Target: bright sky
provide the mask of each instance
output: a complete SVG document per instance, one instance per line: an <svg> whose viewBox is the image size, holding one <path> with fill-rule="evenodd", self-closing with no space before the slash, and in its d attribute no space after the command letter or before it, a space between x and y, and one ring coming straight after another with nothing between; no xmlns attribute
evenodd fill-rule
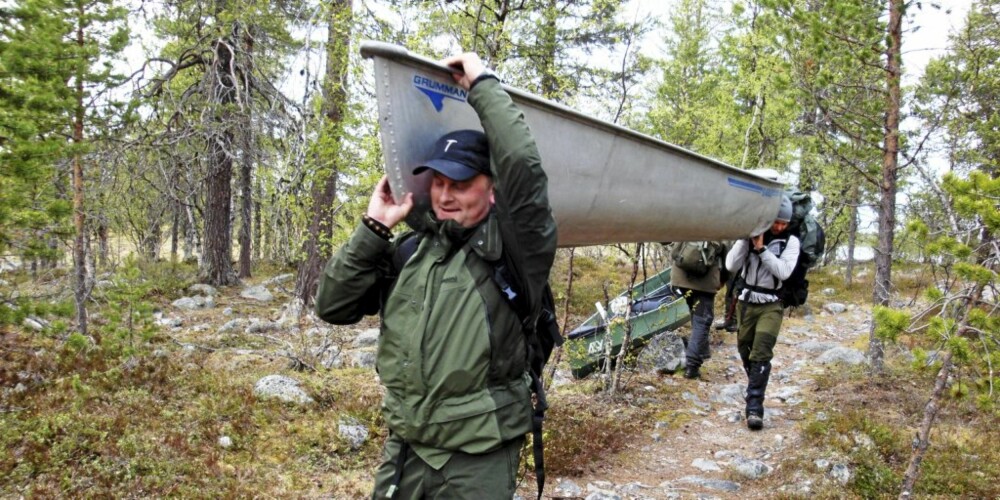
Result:
<svg viewBox="0 0 1000 500"><path fill-rule="evenodd" d="M943 0L938 2L924 1L920 9L915 4L910 8L907 19L903 26L906 31L903 36L904 64L907 77L915 79L919 77L929 59L941 53L947 46L947 35L962 26L965 16L972 4L973 0ZM631 7L637 18L652 16L667 22L670 13L679 0L631 0ZM660 48L662 33L652 34L653 39L646 42L646 50L649 55L655 55ZM933 8L930 3L943 4L943 8Z"/></svg>

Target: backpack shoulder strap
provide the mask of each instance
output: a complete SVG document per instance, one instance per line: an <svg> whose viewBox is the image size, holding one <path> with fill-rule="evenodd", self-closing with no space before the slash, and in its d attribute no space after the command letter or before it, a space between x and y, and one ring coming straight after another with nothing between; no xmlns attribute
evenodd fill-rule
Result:
<svg viewBox="0 0 1000 500"><path fill-rule="evenodd" d="M423 233L419 233L414 231L410 231L400 236L391 259L393 278L398 277L399 273L416 251L423 237Z"/></svg>

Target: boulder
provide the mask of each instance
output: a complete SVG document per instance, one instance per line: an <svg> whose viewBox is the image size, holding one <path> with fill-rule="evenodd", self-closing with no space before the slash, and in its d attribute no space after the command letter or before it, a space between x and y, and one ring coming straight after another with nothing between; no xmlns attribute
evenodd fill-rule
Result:
<svg viewBox="0 0 1000 500"><path fill-rule="evenodd" d="M289 402L301 404L312 404L314 401L304 390L299 387L299 382L292 378L280 375L269 375L258 380L254 387L254 394L258 397L263 399L274 398Z"/></svg>

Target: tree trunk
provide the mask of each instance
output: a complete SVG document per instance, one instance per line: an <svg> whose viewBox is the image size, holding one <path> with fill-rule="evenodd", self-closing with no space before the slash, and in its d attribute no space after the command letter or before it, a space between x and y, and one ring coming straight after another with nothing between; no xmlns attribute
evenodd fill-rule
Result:
<svg viewBox="0 0 1000 500"><path fill-rule="evenodd" d="M952 351L945 351L942 360L942 365L937 375L933 392L925 406L923 418L917 434L916 444L909 463L903 477L903 484L898 499L903 500L911 498L913 488L919 473L919 467L929 445L929 436L939 408L939 402L944 392L952 365Z"/></svg>
<svg viewBox="0 0 1000 500"><path fill-rule="evenodd" d="M312 191L313 216L310 222L308 235L303 245L304 262L299 266L296 282L295 297L301 301L304 310L312 305L318 285L318 279L330 248L321 243L329 238L334 222L338 174L337 165L344 109L347 99L345 82L349 75L349 49L351 36L352 0L334 0L330 5L330 19L328 26L327 59L323 95L324 132L333 148L324 148L323 158L315 157L317 172Z"/></svg>
<svg viewBox="0 0 1000 500"><path fill-rule="evenodd" d="M242 165L240 178L241 204L239 244L240 245L239 262L239 279L247 278L251 277L252 258L252 221L253 209L252 186L252 165L249 159L244 159Z"/></svg>
<svg viewBox="0 0 1000 500"><path fill-rule="evenodd" d="M180 210L179 203L175 201L171 201L170 205L172 209L172 217L171 232L170 236L171 240L170 257L172 263L176 263L178 259L179 238Z"/></svg>
<svg viewBox="0 0 1000 500"><path fill-rule="evenodd" d="M98 226L96 229L98 240L98 264L102 269L106 269L108 264L109 246L109 230L107 217L102 213L98 218Z"/></svg>
<svg viewBox="0 0 1000 500"><path fill-rule="evenodd" d="M901 92L900 85L901 29L904 7L903 0L888 0L889 14L886 76L887 84L887 97L884 130L885 134L884 143L882 175L879 187L880 194L878 248L875 254L876 271L873 292L873 303L877 305L889 306L892 262L894 247L895 208L897 189L899 137L899 123ZM875 334L875 322L871 323L869 350L872 374L881 374L884 368L884 344Z"/></svg>
<svg viewBox="0 0 1000 500"><path fill-rule="evenodd" d="M266 258L263 246L264 236L262 232L261 209L262 191L260 178L255 180L255 194L253 206L253 222L254 226L253 231L253 247L256 251L258 261L262 261Z"/></svg>
<svg viewBox="0 0 1000 500"><path fill-rule="evenodd" d="M847 261L845 273L845 285L850 286L853 282L854 267L855 263L854 255L856 244L858 225L858 208L860 201L859 190L856 183L851 186L850 205L848 209L849 216L848 239Z"/></svg>
<svg viewBox="0 0 1000 500"><path fill-rule="evenodd" d="M231 41L217 40L214 47L215 58L214 67L206 73L206 78L212 79L212 97L217 103L220 110L214 125L215 129L209 132L209 171L205 181L206 188L204 222L204 254L201 266L201 278L203 282L216 286L225 286L238 283L238 279L232 267L232 238L231 229L232 191L231 187L234 139L233 133L229 128L231 117L228 109L235 101L234 77L231 71L234 55L231 48Z"/></svg>
<svg viewBox="0 0 1000 500"><path fill-rule="evenodd" d="M75 284L74 296L77 316L77 329L80 335L88 336L88 318L86 304L88 294L87 287L86 254L86 226L82 153L78 150L74 152L72 163L72 171L73 199L75 236L73 253ZM75 96L76 102L73 126L73 142L78 148L82 146L84 138L83 132L85 115L84 98L84 80L81 74L76 74ZM78 7L77 18L76 42L82 55L85 46L84 27L85 12L82 5ZM99 335L95 333L94 338L95 343L100 344L101 340Z"/></svg>

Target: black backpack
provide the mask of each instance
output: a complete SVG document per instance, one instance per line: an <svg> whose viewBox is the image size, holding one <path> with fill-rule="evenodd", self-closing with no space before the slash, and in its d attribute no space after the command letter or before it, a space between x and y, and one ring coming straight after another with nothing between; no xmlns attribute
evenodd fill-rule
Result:
<svg viewBox="0 0 1000 500"><path fill-rule="evenodd" d="M821 262L825 249L825 231L811 213L813 203L809 194L798 192L788 193L793 203L793 214L789 224L788 233L797 237L800 241L800 253L792 273L782 284L779 294L784 308L802 306L807 300L809 282L806 278L807 272Z"/></svg>
<svg viewBox="0 0 1000 500"><path fill-rule="evenodd" d="M556 318L554 297L550 284L546 282L541 299L541 310L535 321L531 321L531 308L521 291L524 286L508 261L508 253L504 251L500 260L489 262L493 267L493 280L501 291L501 295L505 298L517 315L521 322L528 353L528 366L532 382L532 391L535 396L532 426L533 455L538 489L538 496L540 500L545 478L544 469L542 424L544 420L544 414L548 407L543 382L544 369L555 347L563 345L564 340ZM389 279L394 282L399 272L416 251L423 233L411 232L400 236L402 240L392 257L392 272ZM385 296L391 288L391 284L383 288Z"/></svg>

